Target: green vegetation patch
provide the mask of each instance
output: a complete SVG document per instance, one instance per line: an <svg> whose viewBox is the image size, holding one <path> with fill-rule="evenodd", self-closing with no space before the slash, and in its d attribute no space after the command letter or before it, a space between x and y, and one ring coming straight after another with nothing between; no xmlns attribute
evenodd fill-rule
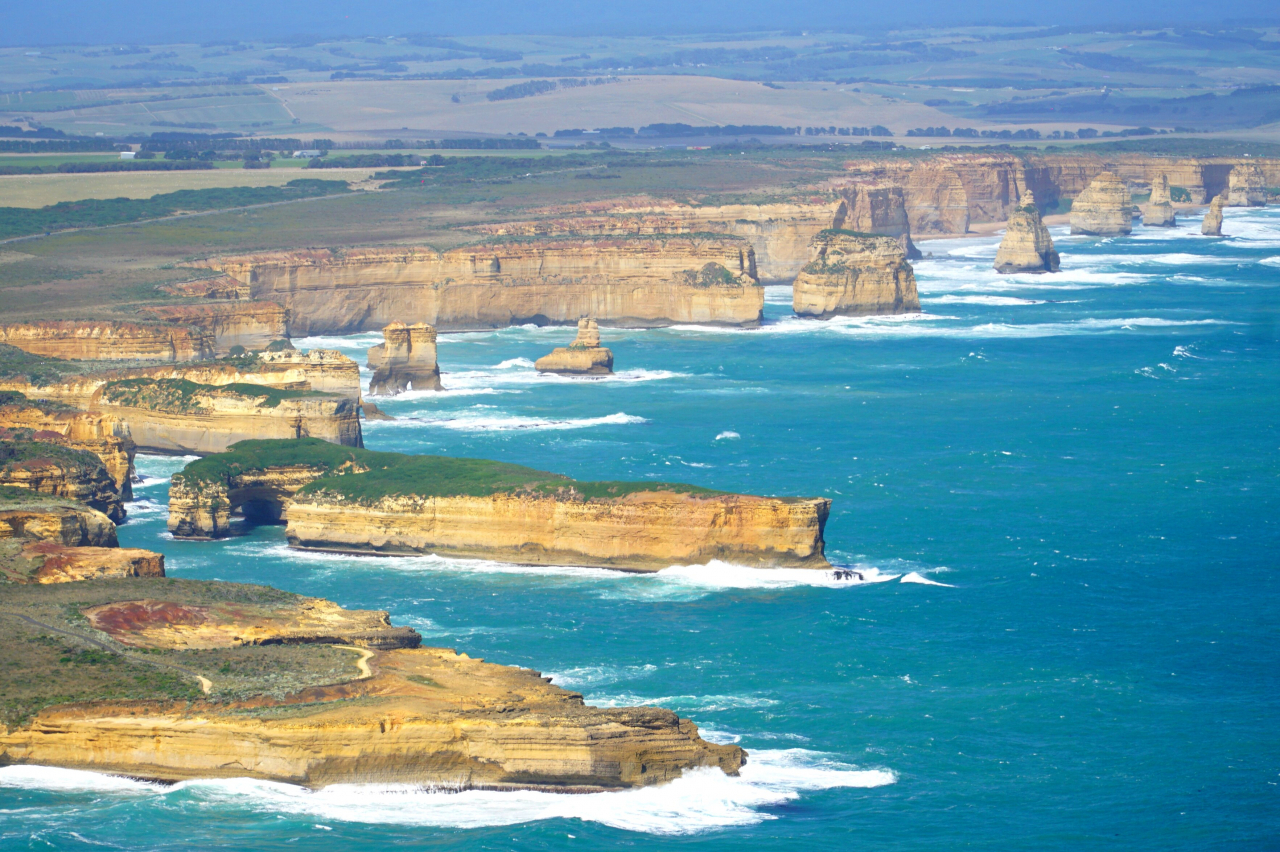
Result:
<svg viewBox="0 0 1280 852"><path fill-rule="evenodd" d="M104 386L101 397L104 402L116 405L177 414L194 414L207 410L204 401L210 397L231 397L250 398L258 401L259 407L277 408L284 400L309 397L336 398L331 394L306 390L291 390L246 383L235 383L219 386L201 384L185 379L162 379L134 378L109 382Z"/></svg>
<svg viewBox="0 0 1280 852"><path fill-rule="evenodd" d="M845 229L825 229L819 232L819 238L829 238L835 236L844 236L868 239L884 238L893 239L887 235L862 232Z"/></svg>
<svg viewBox="0 0 1280 852"><path fill-rule="evenodd" d="M0 485L0 511L4 511L32 507L40 507L63 506L71 508L81 508L81 504L66 498L45 494L14 486Z"/></svg>
<svg viewBox="0 0 1280 852"><path fill-rule="evenodd" d="M179 191L155 195L146 199L92 199L61 203L41 208L0 207L0 239L68 229L113 225L165 217L178 212L198 212L288 201L334 194L347 191L349 185L344 181L309 179L298 179L281 186L215 188Z"/></svg>
<svg viewBox="0 0 1280 852"><path fill-rule="evenodd" d="M709 262L696 272L691 270L681 273L687 286L702 288L724 286L741 287L742 283L737 276L721 264L714 262Z"/></svg>
<svg viewBox="0 0 1280 852"><path fill-rule="evenodd" d="M57 444L26 440L0 440L0 475L16 466L30 462L49 460L57 462L77 471L91 471L103 467L101 460L91 452L75 449Z"/></svg>
<svg viewBox="0 0 1280 852"><path fill-rule="evenodd" d="M0 343L0 378L22 380L38 386L56 383L67 377L79 374L81 370L76 363L29 353L10 345Z"/></svg>

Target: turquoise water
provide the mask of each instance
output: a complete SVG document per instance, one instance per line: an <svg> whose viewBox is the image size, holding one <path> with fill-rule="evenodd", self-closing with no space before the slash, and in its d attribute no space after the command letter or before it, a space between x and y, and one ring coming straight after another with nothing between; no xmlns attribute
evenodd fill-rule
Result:
<svg viewBox="0 0 1280 852"><path fill-rule="evenodd" d="M380 559L290 554L277 527L218 543L171 542L164 535L166 480L182 460L142 457L143 483L121 543L164 550L172 576L266 583L357 607L385 609L435 643L497 662L536 667L598 704L660 703L696 720L709 738L741 743L752 757L740 780L703 770L664 788L587 797L340 787L316 793L253 781L198 782L166 787L53 769L0 769L0 847L16 849L573 849L577 848L730 849L1275 849L1280 808L1280 609L1276 568L1280 491L1280 210L1227 210L1227 240L1202 239L1194 226L1103 241L1056 234L1065 267L1060 275L999 277L990 270L994 239L931 241L916 268L926 313L920 317L803 322L789 317L789 290L771 287L762 330L603 331L621 373L601 382L536 377L530 363L572 332L529 328L442 337L445 392L377 401L400 420L367 425L369 448L501 458L588 479L670 479L754 493L832 497L827 554L837 564L861 566L868 583L836 583L829 574L757 571L726 565L675 568L649 576L427 558ZM358 353L378 335L301 341Z"/></svg>

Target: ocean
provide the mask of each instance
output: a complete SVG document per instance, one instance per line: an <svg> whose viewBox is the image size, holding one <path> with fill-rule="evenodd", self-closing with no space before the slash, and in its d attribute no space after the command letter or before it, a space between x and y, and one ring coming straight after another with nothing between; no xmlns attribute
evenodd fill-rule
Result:
<svg viewBox="0 0 1280 852"><path fill-rule="evenodd" d="M762 329L601 330L619 373L601 381L537 376L532 361L573 337L570 328L529 328L440 336L444 391L375 400L398 420L366 424L370 449L472 456L516 462L585 479L673 480L756 494L831 497L827 557L862 572L865 582L837 582L830 573L757 570L725 564L674 567L648 575L435 558L366 558L290 552L278 526L212 544L170 541L165 531L168 478L185 460L146 455L121 544L164 551L170 576L263 583L361 608L383 609L436 644L495 662L536 668L598 705L660 704L696 721L708 739L742 744L751 754L740 778L702 769L664 787L589 796L338 786L315 792L263 781L225 780L163 785L49 768L0 768L0 849L253 850L569 850L586 848L880 850L1264 849L1280 847L1280 529L1280 209L1227 210L1223 240L1200 237L1198 217L1167 231L1137 227L1132 237L1096 240L1054 232L1064 267L1060 274L999 276L991 268L997 237L921 241L929 256L915 264L924 314L805 322L790 316L790 288L770 286ZM298 340L361 356L380 334Z"/></svg>

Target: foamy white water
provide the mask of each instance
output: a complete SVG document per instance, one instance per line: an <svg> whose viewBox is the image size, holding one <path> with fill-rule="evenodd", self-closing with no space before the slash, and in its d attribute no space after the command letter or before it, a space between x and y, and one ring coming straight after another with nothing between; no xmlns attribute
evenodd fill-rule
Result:
<svg viewBox="0 0 1280 852"><path fill-rule="evenodd" d="M364 427L370 431L393 429L431 427L467 432L477 432L569 430L601 426L642 424L648 421L644 418L620 412L605 416L585 418L548 418L506 414L489 406L478 405L466 410L445 412L420 411L398 415L395 421L377 421Z"/></svg>

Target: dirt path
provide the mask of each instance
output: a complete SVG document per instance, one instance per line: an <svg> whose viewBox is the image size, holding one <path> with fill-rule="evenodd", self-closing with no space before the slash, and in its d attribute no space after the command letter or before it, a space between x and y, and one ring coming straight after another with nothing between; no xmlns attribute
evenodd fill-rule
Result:
<svg viewBox="0 0 1280 852"><path fill-rule="evenodd" d="M360 679L367 679L373 676L373 672L368 664L368 660L372 658L375 652L369 649L355 646L335 645L334 647L355 651L361 654L360 658L355 662L361 673Z"/></svg>

